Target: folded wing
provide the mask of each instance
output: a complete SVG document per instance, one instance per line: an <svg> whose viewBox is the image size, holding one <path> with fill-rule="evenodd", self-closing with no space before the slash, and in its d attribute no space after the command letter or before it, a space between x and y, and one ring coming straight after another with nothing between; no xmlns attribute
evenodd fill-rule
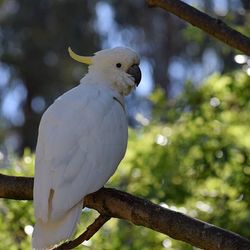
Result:
<svg viewBox="0 0 250 250"><path fill-rule="evenodd" d="M36 165L34 191L34 198L36 218L45 223L49 221L57 220L64 216L67 212L82 200L84 196L100 189L114 172L125 153L127 142L127 126L126 117L123 109L119 103L113 98L114 93L110 90L103 90L98 87L80 85L80 86L68 92L58 99L55 102L45 113L40 124L36 156Z"/></svg>

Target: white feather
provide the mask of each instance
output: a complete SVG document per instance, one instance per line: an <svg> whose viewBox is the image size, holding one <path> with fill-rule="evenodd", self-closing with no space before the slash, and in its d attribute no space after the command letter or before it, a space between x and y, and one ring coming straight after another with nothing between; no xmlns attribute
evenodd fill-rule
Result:
<svg viewBox="0 0 250 250"><path fill-rule="evenodd" d="M92 68L89 73L84 77L79 86L67 92L56 100L47 110L44 114L40 123L36 154L34 192L34 202L36 222L33 235L32 243L32 247L36 249L48 249L58 243L71 237L81 214L83 198L88 194L96 191L103 186L114 172L125 154L127 143L127 126L126 115L123 106L123 96L119 94L121 87L114 87L114 75L110 81L110 86L108 79L96 69ZM125 62L129 65L133 62ZM123 82L123 88L127 88ZM131 81L131 77L126 80Z"/></svg>

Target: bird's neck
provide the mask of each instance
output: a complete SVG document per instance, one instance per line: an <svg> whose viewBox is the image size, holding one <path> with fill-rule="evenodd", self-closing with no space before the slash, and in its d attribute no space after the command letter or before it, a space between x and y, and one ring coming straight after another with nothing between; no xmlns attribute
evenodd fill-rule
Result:
<svg viewBox="0 0 250 250"><path fill-rule="evenodd" d="M88 73L80 80L80 84L83 85L95 86L101 89L105 89L109 91L110 92L112 96L114 96L118 99L124 104L124 97L123 93L118 90L114 82L114 84L112 84L100 75L96 74L94 75L90 73Z"/></svg>
<svg viewBox="0 0 250 250"><path fill-rule="evenodd" d="M111 78L106 79L103 75L104 74L100 74L96 73L94 74L90 72L86 74L80 81L81 84L95 85L105 87L109 89L122 96L123 96L123 90L118 86L116 81L110 77Z"/></svg>

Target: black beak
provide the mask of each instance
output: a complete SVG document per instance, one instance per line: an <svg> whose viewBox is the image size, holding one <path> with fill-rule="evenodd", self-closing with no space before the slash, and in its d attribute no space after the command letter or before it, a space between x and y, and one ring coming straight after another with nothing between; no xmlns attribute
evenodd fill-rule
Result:
<svg viewBox="0 0 250 250"><path fill-rule="evenodd" d="M138 86L141 80L141 71L138 65L136 64L132 65L127 71L127 73L131 75L135 80L136 87L137 86Z"/></svg>

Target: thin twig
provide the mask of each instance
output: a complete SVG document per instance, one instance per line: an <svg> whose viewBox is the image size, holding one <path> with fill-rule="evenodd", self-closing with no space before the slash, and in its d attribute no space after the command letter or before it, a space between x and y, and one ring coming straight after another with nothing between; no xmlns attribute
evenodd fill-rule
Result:
<svg viewBox="0 0 250 250"><path fill-rule="evenodd" d="M146 0L149 7L159 7L175 15L193 25L197 27L216 38L232 47L241 51L245 54L250 56L250 38L233 29L226 24L221 20L210 16L183 2L179 0Z"/></svg>
<svg viewBox="0 0 250 250"><path fill-rule="evenodd" d="M75 239L71 241L66 242L59 246L53 249L54 250L65 250L72 249L78 246L83 242L90 239L111 217L110 217L101 213L96 220L89 226L87 228L85 232L84 232Z"/></svg>

